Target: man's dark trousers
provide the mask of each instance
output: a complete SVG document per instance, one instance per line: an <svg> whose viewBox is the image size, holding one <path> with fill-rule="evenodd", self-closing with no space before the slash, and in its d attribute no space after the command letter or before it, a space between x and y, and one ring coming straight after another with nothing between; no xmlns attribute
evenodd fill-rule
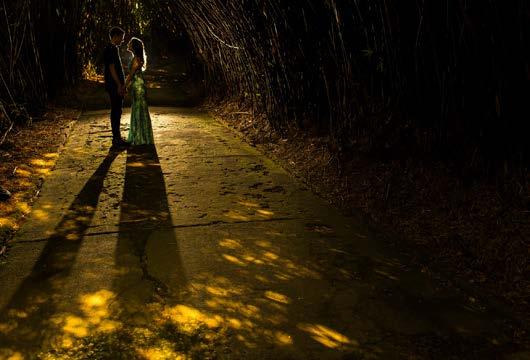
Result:
<svg viewBox="0 0 530 360"><path fill-rule="evenodd" d="M108 91L110 97L111 105L111 116L110 114L112 133L113 143L121 141L120 122L122 113L123 103L123 97L118 94L117 90L112 89Z"/></svg>

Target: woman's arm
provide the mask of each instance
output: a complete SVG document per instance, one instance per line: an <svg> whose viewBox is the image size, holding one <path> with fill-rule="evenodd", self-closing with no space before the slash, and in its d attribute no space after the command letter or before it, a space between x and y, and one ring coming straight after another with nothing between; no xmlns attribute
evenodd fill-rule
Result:
<svg viewBox="0 0 530 360"><path fill-rule="evenodd" d="M131 69L126 79L125 86L127 88L129 87L130 83L132 80L132 78L135 73L141 65L141 63L135 56L134 58L131 67Z"/></svg>

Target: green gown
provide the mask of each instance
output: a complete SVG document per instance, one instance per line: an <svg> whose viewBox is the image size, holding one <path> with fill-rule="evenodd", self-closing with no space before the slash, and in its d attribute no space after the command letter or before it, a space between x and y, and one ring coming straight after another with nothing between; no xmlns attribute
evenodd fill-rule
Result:
<svg viewBox="0 0 530 360"><path fill-rule="evenodd" d="M128 141L133 145L137 145L154 144L154 139L150 115L148 108L146 95L147 91L142 69L140 67L132 77L130 90L132 102L131 105L131 110L130 127L128 137ZM132 62L129 66L129 71L131 70Z"/></svg>

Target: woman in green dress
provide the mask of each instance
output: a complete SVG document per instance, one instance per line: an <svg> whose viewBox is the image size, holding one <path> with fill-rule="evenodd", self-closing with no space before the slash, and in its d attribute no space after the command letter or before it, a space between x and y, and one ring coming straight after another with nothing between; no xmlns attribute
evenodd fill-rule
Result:
<svg viewBox="0 0 530 360"><path fill-rule="evenodd" d="M127 49L134 55L129 67L129 73L126 80L126 87L130 92L132 101L131 106L131 113L130 126L128 140L132 145L141 145L154 144L154 140L152 126L146 98L146 84L143 76L143 72L146 67L146 57L143 42L139 39L134 37L129 41Z"/></svg>

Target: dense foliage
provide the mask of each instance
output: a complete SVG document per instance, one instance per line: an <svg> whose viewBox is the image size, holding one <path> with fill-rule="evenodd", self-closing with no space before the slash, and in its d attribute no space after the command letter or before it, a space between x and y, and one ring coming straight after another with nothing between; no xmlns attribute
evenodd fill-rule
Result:
<svg viewBox="0 0 530 360"><path fill-rule="evenodd" d="M529 154L527 141L530 91L530 4L525 0L511 1L449 0L404 2L396 0L362 1L309 0L292 2L273 0L217 0L199 1L167 1L173 15L181 18L209 71L211 88L221 89L221 95L247 99L255 110L265 112L276 127L283 127L295 120L300 126L308 123L332 135L338 146L349 147L361 144L371 150L420 152L452 157L460 166L484 170L506 166L524 167Z"/></svg>
<svg viewBox="0 0 530 360"><path fill-rule="evenodd" d="M1 42L5 47L0 56L0 96L3 114L1 127L5 130L8 116L17 108L32 109L44 103L47 94L79 78L82 67L92 62L110 23L119 23L128 30L143 31L153 20L176 33L182 24L205 67L210 95L216 98L237 100L257 113L264 113L274 127L281 130L294 125L329 134L333 143L343 151L356 147L378 152L431 154L450 158L461 167L483 171L495 169L521 169L526 167L529 154L528 129L530 89L530 5L526 0L503 1L459 0L412 1L384 0L304 0L294 1L266 0L163 0L75 1L55 0L44 2L25 0L15 3L2 3L2 23Z"/></svg>

